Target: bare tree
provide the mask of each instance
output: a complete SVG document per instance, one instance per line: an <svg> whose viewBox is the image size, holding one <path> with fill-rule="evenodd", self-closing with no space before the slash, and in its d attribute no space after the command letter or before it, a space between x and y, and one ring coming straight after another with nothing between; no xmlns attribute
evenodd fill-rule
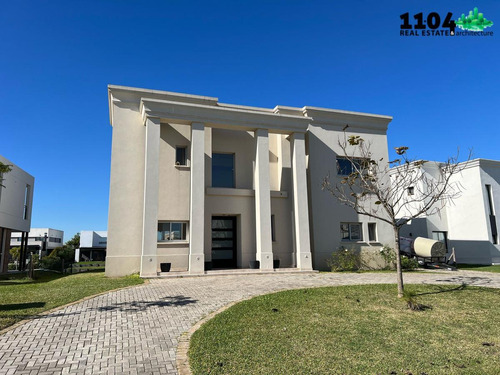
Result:
<svg viewBox="0 0 500 375"><path fill-rule="evenodd" d="M461 194L461 185L457 182L452 182L452 177L464 169L467 163L458 163L458 155L450 158L445 162L440 164L433 176L425 172L422 167L427 162L422 160L411 160L407 155L408 147L395 147L398 159L391 161L386 161L382 158L375 159L370 143L355 135L347 136L344 132L344 139L339 141L339 145L347 162L344 170L340 171L341 179L333 179L329 176L325 177L322 185L323 189L329 191L340 203L350 207L358 214L374 218L385 222L391 225L394 231L398 293L398 297L402 297L404 290L400 253L399 234L400 229L411 220L426 215L437 214L449 202ZM408 194L408 188L414 189L412 194Z"/></svg>

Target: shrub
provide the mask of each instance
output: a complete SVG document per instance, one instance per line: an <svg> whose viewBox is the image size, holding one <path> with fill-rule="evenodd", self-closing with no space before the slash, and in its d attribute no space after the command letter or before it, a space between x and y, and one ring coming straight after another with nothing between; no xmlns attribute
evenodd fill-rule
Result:
<svg viewBox="0 0 500 375"><path fill-rule="evenodd" d="M383 259L385 265L383 269L393 269L395 268L396 258L396 254L394 249L387 245L384 245L380 250L380 255Z"/></svg>
<svg viewBox="0 0 500 375"><path fill-rule="evenodd" d="M418 268L418 262L416 258L408 258L407 256L403 255L401 257L401 266L403 270L413 270Z"/></svg>
<svg viewBox="0 0 500 375"><path fill-rule="evenodd" d="M354 248L348 249L342 246L335 250L332 254L331 258L327 262L328 267L334 272L345 271L356 271L360 269L362 265L362 260L360 252Z"/></svg>
<svg viewBox="0 0 500 375"><path fill-rule="evenodd" d="M8 270L17 270L17 268L18 268L16 263L8 263Z"/></svg>
<svg viewBox="0 0 500 375"><path fill-rule="evenodd" d="M61 259L63 259L66 264L72 263L74 262L75 252L74 250L68 247L64 246L60 247L57 247L50 253L49 257L57 257Z"/></svg>
<svg viewBox="0 0 500 375"><path fill-rule="evenodd" d="M52 256L52 252L51 255L46 257L42 258L41 263L42 267L46 269L58 271L62 271L62 259L57 256Z"/></svg>

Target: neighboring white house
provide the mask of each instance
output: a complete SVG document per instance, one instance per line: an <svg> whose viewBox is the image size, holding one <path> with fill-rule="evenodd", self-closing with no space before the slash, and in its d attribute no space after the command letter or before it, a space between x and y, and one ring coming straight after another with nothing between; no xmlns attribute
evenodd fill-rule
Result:
<svg viewBox="0 0 500 375"><path fill-rule="evenodd" d="M64 243L64 231L50 228L31 228L28 235L28 251L34 252L36 251L42 256L48 255L54 248L61 247ZM17 232L12 232L10 244L11 248L20 246L22 239L21 233Z"/></svg>
<svg viewBox="0 0 500 375"><path fill-rule="evenodd" d="M477 159L461 164L465 168L459 173L454 175L449 183L461 191L459 197L450 202L445 201L443 209L438 213L412 220L410 224L404 226L400 232L400 236L415 238L419 236L431 238L444 242L449 252L454 248L457 263L480 264L495 264L500 263L500 250L498 230L498 219L496 211L500 206L500 161L481 159ZM420 172L435 177L439 174L442 163L428 161L422 167ZM405 194L417 200L422 187L407 186Z"/></svg>
<svg viewBox="0 0 500 375"><path fill-rule="evenodd" d="M80 247L75 250L75 262L86 261L104 261L106 256L107 240L107 231L94 231L82 230L80 233Z"/></svg>
<svg viewBox="0 0 500 375"><path fill-rule="evenodd" d="M0 155L0 162L6 165L10 165L13 170L0 176L1 181L0 192L0 273L7 272L8 268L9 252L10 247L9 243L12 231L19 231L25 235L30 230L33 195L34 183L34 177L29 174Z"/></svg>
<svg viewBox="0 0 500 375"><path fill-rule="evenodd" d="M196 275L208 268L247 268L257 260L261 270L272 270L277 259L282 267L293 267L302 270L325 269L331 253L341 245L360 248L364 251L379 250L381 244L394 244L391 227L383 222L358 215L347 207L342 206L321 187L322 179L329 174L334 178L347 168L337 169L337 163L344 164L338 142L343 135L344 126L349 123L349 134L357 134L373 144L376 159L388 157L386 131L393 117L313 107L290 107L260 108L220 103L217 98L110 85L108 89L110 120L113 128L106 274L112 276L141 272L141 276L156 276L161 263L171 263L172 270L184 270Z"/></svg>

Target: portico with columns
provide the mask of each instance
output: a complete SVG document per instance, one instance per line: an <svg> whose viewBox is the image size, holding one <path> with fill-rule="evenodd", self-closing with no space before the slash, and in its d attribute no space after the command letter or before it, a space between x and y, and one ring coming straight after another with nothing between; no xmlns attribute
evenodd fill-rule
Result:
<svg viewBox="0 0 500 375"><path fill-rule="evenodd" d="M215 98L109 85L110 119L113 129L113 135L108 238L107 275L115 275L139 272L142 277L157 277L164 263L171 264L171 270L200 274L211 268L249 268L252 263L265 272L274 269L279 260L280 266L308 271L313 269L313 255L311 250L310 205L308 191L307 131L314 120L303 109L279 106L271 109L222 104Z"/></svg>

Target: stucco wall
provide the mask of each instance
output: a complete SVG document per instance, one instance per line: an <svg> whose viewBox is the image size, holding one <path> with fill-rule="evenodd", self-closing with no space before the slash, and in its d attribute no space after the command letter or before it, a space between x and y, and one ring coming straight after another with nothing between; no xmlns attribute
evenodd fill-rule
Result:
<svg viewBox="0 0 500 375"><path fill-rule="evenodd" d="M330 176L332 185L340 181L337 175L336 157L344 155L338 143L344 138L341 129L330 126L310 125L307 140L309 160L308 165L308 175L310 224L312 237L314 269L327 269L327 260L333 251L342 246L349 248L353 247L365 251L379 251L383 244L394 246L393 228L385 222L356 214L353 209L339 203L330 193L322 190L321 185L324 178ZM367 142L371 142L371 148L374 153L374 159L381 159L388 160L386 134L371 134L351 127L347 135L359 135ZM340 222L362 223L363 233L363 241L341 241ZM371 221L376 223L378 237L376 242L368 242L368 225Z"/></svg>
<svg viewBox="0 0 500 375"><path fill-rule="evenodd" d="M124 275L139 272L141 252L143 209L145 141L145 128L139 112L138 106L130 103L114 103L114 124L113 128L110 185L109 211L108 218L108 242L106 262L106 275L111 276Z"/></svg>
<svg viewBox="0 0 500 375"><path fill-rule="evenodd" d="M4 157L0 156L0 162L6 165L11 165L12 170L3 175L4 180L0 183L5 187L0 186L0 227L7 228L15 231L28 232L30 229L34 187L34 177L29 174ZM30 185L30 194L28 198L28 207L27 218L24 220L24 206L26 185Z"/></svg>

